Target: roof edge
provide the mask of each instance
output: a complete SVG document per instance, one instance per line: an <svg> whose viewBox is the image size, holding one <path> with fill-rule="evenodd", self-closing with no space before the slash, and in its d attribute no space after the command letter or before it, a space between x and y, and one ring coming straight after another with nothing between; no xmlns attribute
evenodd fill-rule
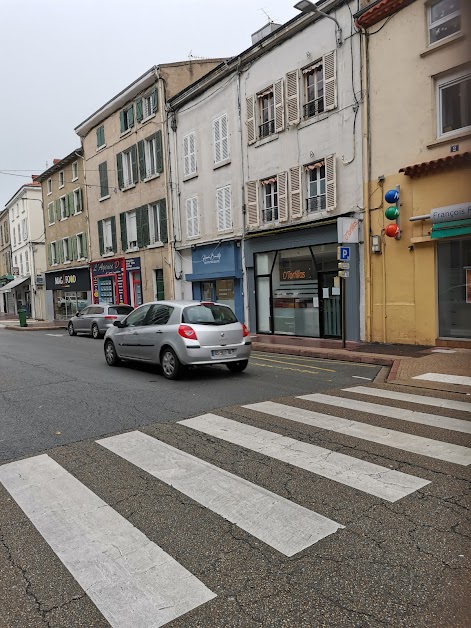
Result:
<svg viewBox="0 0 471 628"><path fill-rule="evenodd" d="M81 146L73 151L71 153L54 164L37 176L35 180L41 182L43 181L56 171L59 170L73 161L75 161L77 157L83 157L83 150Z"/></svg>

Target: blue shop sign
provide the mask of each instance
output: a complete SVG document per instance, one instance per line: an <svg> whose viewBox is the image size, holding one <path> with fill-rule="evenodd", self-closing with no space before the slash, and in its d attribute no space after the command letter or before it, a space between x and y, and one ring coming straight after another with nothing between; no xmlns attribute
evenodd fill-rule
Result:
<svg viewBox="0 0 471 628"><path fill-rule="evenodd" d="M140 270L141 266L140 261L140 257L136 257L134 258L130 258L125 260L126 266L126 271L135 271Z"/></svg>
<svg viewBox="0 0 471 628"><path fill-rule="evenodd" d="M212 245L199 246L192 250L192 259L193 273L185 276L187 281L199 281L207 279L215 279L227 277L231 277L242 278L240 242L231 241Z"/></svg>

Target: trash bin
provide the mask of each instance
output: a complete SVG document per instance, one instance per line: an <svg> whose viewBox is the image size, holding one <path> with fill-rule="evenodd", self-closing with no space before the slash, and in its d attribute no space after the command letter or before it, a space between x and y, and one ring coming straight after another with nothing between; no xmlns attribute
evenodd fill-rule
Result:
<svg viewBox="0 0 471 628"><path fill-rule="evenodd" d="M25 309L19 309L18 312L19 318L19 322L21 327L26 327L27 325L26 318L27 314L27 310Z"/></svg>

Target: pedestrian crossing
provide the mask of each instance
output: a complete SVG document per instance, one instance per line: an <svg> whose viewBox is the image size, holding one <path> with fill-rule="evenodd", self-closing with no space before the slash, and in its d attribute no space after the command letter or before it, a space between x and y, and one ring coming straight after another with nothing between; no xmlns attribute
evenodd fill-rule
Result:
<svg viewBox="0 0 471 628"><path fill-rule="evenodd" d="M309 503L301 504L186 451L185 440L209 437L214 447L236 447L261 456L272 464L283 463L292 469L292 481L297 482L296 469L305 472L301 479L322 477L331 487L330 500L335 503L337 486L341 485L349 492L352 504L363 495L372 500L391 503L407 498L431 483L430 476L419 469L407 473L393 469L389 463L397 449L445 464L465 466L471 464L471 448L441 440L439 435L458 435L462 442L470 432L471 421L451 416L452 412L470 413L471 405L461 401L429 397L366 386L355 386L342 390L351 397L317 393L298 397L313 409L269 401L241 406L238 414L231 409L231 418L212 413L178 421L174 427L183 446L176 447L165 442L165 431L154 425L153 435L136 430L97 440L94 446L107 451L106 464L110 467L123 460L149 475L152 482L161 483L235 526L287 560L329 538L332 542L348 528L350 520L341 508L334 521L326 512L316 512ZM205 569L197 576L161 547L157 537L152 540L49 455L44 454L0 466L0 482L110 624L118 628L130 626L161 626L212 602L219 594L214 586L204 580ZM349 455L315 444L317 433L302 434L303 425L317 427L322 433L337 432L365 445ZM384 445L390 451L384 466L367 460L368 443ZM277 433L264 424L265 419L280 418L288 430L296 424L296 438ZM399 419L402 430L414 425L434 430L435 439L393 429ZM355 420L335 416L335 408L352 411ZM373 425L378 416L392 424L390 429ZM382 404L357 399L358 394L369 399L382 398ZM398 408L394 401L412 405L413 409ZM422 412L421 404L442 413ZM368 424L360 419L363 415L368 416ZM316 510L323 510L321 500Z"/></svg>

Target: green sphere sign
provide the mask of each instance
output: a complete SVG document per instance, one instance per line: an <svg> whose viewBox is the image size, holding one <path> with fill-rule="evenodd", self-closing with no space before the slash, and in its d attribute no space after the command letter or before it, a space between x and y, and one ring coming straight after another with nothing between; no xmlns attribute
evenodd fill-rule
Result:
<svg viewBox="0 0 471 628"><path fill-rule="evenodd" d="M388 207L385 211L385 215L388 220L392 220L396 219L399 215L399 211L397 207L391 206L392 207Z"/></svg>

